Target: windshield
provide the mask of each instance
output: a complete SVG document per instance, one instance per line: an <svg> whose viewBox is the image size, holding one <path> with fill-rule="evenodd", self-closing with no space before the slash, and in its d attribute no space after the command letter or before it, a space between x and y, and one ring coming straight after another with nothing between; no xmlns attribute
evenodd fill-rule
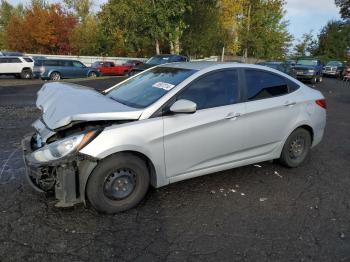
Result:
<svg viewBox="0 0 350 262"><path fill-rule="evenodd" d="M103 62L95 62L90 66L93 67L99 67L103 66Z"/></svg>
<svg viewBox="0 0 350 262"><path fill-rule="evenodd" d="M316 66L317 64L317 60L312 60L306 59L304 60L299 60L297 61L297 65L312 66Z"/></svg>
<svg viewBox="0 0 350 262"><path fill-rule="evenodd" d="M155 57L151 57L146 63L146 64L157 65L168 63L170 62L170 57L168 56L153 56Z"/></svg>
<svg viewBox="0 0 350 262"><path fill-rule="evenodd" d="M109 92L107 96L118 102L134 108L144 108L152 104L191 75L197 71L178 68L156 67L137 76L128 80Z"/></svg>
<svg viewBox="0 0 350 262"><path fill-rule="evenodd" d="M279 70L279 69L281 66L281 64L275 63L267 63L265 64L261 64L263 65L274 69Z"/></svg>
<svg viewBox="0 0 350 262"><path fill-rule="evenodd" d="M342 66L342 63L337 61L330 61L329 64L328 62L326 66Z"/></svg>

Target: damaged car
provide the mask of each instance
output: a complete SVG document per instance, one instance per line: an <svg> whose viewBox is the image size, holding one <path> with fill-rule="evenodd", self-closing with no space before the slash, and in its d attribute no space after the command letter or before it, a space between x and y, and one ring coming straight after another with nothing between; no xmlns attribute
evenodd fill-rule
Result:
<svg viewBox="0 0 350 262"><path fill-rule="evenodd" d="M47 83L39 90L36 104L43 114L33 125L35 132L25 137L22 142L28 181L38 192L54 192L58 207L68 207L80 203L89 203L99 212L112 213L124 211L136 206L144 197L150 186L158 188L179 181L237 167L275 159L287 167L296 167L302 164L312 148L322 140L326 121L326 101L319 91L312 89L282 72L262 66L230 63L194 62L166 64L149 69L118 84L100 93L90 88L68 83Z"/></svg>

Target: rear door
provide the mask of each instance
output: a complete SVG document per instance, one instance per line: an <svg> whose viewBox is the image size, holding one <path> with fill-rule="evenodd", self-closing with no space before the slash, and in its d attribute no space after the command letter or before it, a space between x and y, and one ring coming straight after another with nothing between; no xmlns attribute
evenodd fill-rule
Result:
<svg viewBox="0 0 350 262"><path fill-rule="evenodd" d="M245 132L247 136L246 139L246 150L247 156L252 157L262 156L271 153L288 134L295 125L301 109L299 101L299 97L295 91L300 87L297 84L286 78L277 74L268 71L252 69L245 69L245 81L246 87L245 91L246 107L246 113L245 117L248 128Z"/></svg>
<svg viewBox="0 0 350 262"><path fill-rule="evenodd" d="M7 58L7 62L8 62L6 71L9 73L21 73L23 67L23 63L19 58L15 57L10 57L12 58Z"/></svg>
<svg viewBox="0 0 350 262"><path fill-rule="evenodd" d="M173 101L169 103L169 107L176 100L185 99L189 100L197 104L197 111L192 114L177 114L164 116L164 144L166 168L167 177L174 177L179 175L217 167L221 165L232 163L240 158L240 152L244 147L244 143L245 125L241 123L240 119L245 114L245 104L241 102L240 97L239 70L235 69L222 70L206 74L188 85Z"/></svg>

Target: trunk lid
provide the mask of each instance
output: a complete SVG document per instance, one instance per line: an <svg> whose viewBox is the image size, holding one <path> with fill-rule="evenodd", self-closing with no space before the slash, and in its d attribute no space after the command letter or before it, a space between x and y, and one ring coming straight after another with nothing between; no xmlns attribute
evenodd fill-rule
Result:
<svg viewBox="0 0 350 262"><path fill-rule="evenodd" d="M42 111L42 119L47 127L53 130L67 125L74 121L88 121L111 120L138 120L143 110L132 108L117 102L90 88L70 83L59 83L57 82L45 84L38 92L38 97L35 105Z"/></svg>

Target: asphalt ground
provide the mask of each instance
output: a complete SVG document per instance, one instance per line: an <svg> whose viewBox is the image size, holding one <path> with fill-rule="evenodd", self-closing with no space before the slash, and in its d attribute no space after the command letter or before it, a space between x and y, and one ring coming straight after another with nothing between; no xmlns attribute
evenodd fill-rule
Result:
<svg viewBox="0 0 350 262"><path fill-rule="evenodd" d="M40 115L35 106L35 94L43 83L11 79L0 79L0 261L350 261L350 84L334 79L326 79L315 87L326 96L328 104L328 120L324 139L320 145L313 149L307 161L297 169L288 169L271 162L266 162L213 174L177 183L158 189L151 189L146 198L137 208L113 216L100 214L81 205L70 209L58 209L54 207L52 198L35 192L31 189L24 178L24 166L21 155L20 142L23 135L32 131L30 124ZM102 90L118 82L123 78L107 78L95 80L74 82Z"/></svg>

